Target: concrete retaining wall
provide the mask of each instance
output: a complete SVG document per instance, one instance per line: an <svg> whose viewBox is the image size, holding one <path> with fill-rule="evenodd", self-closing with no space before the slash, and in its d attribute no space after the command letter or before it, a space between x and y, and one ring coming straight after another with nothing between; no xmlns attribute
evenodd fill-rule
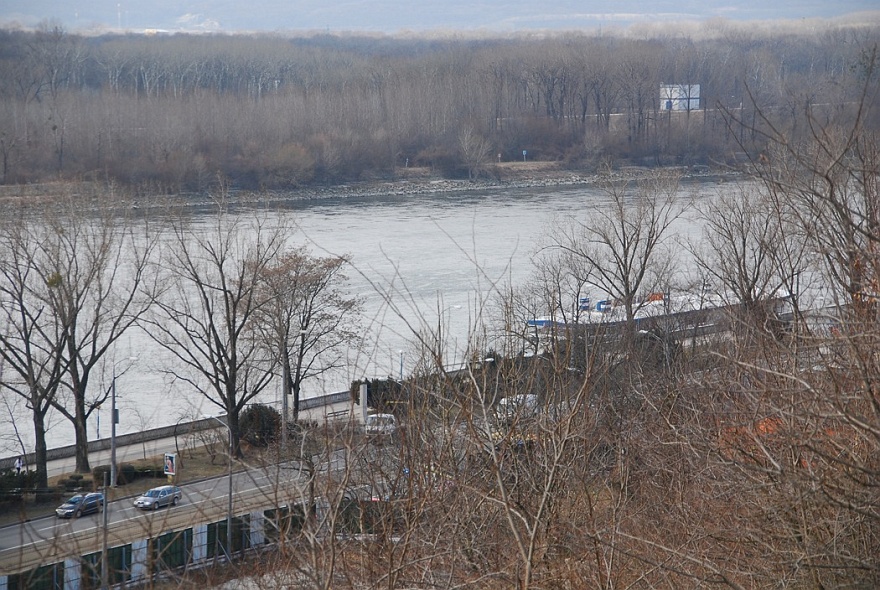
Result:
<svg viewBox="0 0 880 590"><path fill-rule="evenodd" d="M185 436L193 433L218 427L217 421L212 418L208 418L143 431L116 436L116 447L128 446L159 439L177 436ZM75 456L75 444L62 447L49 449L47 453L47 461ZM88 442L89 453L110 449L111 445L110 437ZM0 470L10 469L14 468L16 456L4 458L0 458ZM29 453L25 458L25 465L30 466L35 465L35 458L33 453ZM225 417L219 417L222 421Z"/></svg>

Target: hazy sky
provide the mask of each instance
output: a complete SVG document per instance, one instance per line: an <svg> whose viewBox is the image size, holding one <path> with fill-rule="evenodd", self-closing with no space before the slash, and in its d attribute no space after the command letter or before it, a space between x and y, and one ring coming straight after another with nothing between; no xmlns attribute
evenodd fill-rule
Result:
<svg viewBox="0 0 880 590"><path fill-rule="evenodd" d="M43 21L53 20L73 32L160 29L171 31L216 31L220 32L273 31L351 31L397 33L403 31L491 31L504 32L546 29L558 30L591 29L668 21L699 21L719 17L731 20L828 19L856 12L880 10L880 0L653 0L604 0L447 0L441 1L405 0L36 0L0 0L0 26L32 27Z"/></svg>

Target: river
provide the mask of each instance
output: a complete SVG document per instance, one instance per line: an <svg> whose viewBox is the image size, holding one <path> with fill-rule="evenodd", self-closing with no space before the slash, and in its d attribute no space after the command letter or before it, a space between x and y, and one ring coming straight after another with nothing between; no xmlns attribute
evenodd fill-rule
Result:
<svg viewBox="0 0 880 590"><path fill-rule="evenodd" d="M282 207L294 215L299 230L291 242L308 246L315 255L347 255L351 258L350 287L365 301L365 349L359 353L352 352L347 369L329 379L304 383L304 396L344 391L355 378L397 376L414 368L413 330L424 324L443 327L449 347L444 356L451 365L460 359L478 315L490 310L495 290L508 284L522 285L534 274L533 255L558 225L573 219L585 221L608 201L599 189L587 185L559 188L520 188L412 195L379 196L283 202ZM133 331L122 338L115 351L120 419L116 434L124 434L221 412L184 384L167 380L161 368L174 361L145 335ZM20 403L9 396L2 411L16 420L0 419L0 457L17 453L16 435L21 437L28 451L32 451L31 421ZM47 436L50 448L74 443L73 431L68 421L54 414ZM700 198L713 194L724 184L702 181L682 184L681 199ZM698 237L699 226L690 212L677 221L672 230L676 240ZM109 410L92 416L88 430L90 439L109 436ZM272 387L257 400L280 407L279 387ZM92 383L96 387L108 387L109 375Z"/></svg>

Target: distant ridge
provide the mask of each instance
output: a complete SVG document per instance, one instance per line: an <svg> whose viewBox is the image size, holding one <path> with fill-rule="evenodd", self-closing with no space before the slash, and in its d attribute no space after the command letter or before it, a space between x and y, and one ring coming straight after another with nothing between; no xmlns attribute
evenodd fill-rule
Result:
<svg viewBox="0 0 880 590"><path fill-rule="evenodd" d="M832 19L854 13L878 10L877 3L871 0L837 0L833 2L782 0L776 2L704 0L657 0L651 3L633 0L621 0L611 3L592 0L559 0L543 3L521 0L448 0L444 2L414 2L410 0L378 0L374 2L347 3L312 0L257 0L248 3L217 0L155 0L148 2L137 0L94 0L76 3L65 0L5 0L0 6L0 28L32 28L50 20L73 32L143 32L148 31L222 33L265 32L367 32L392 34L445 31L476 31L506 33L521 31L588 30L623 28L640 24L704 21L715 19L735 21L758 21Z"/></svg>

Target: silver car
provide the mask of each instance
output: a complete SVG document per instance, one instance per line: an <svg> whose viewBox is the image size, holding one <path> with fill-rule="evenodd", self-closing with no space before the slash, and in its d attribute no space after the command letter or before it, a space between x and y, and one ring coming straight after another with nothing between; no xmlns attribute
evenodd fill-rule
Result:
<svg viewBox="0 0 880 590"><path fill-rule="evenodd" d="M170 505L174 506L181 500L182 494L179 487L170 485L166 485L150 489L134 501L134 506L144 510L156 510L161 507Z"/></svg>

